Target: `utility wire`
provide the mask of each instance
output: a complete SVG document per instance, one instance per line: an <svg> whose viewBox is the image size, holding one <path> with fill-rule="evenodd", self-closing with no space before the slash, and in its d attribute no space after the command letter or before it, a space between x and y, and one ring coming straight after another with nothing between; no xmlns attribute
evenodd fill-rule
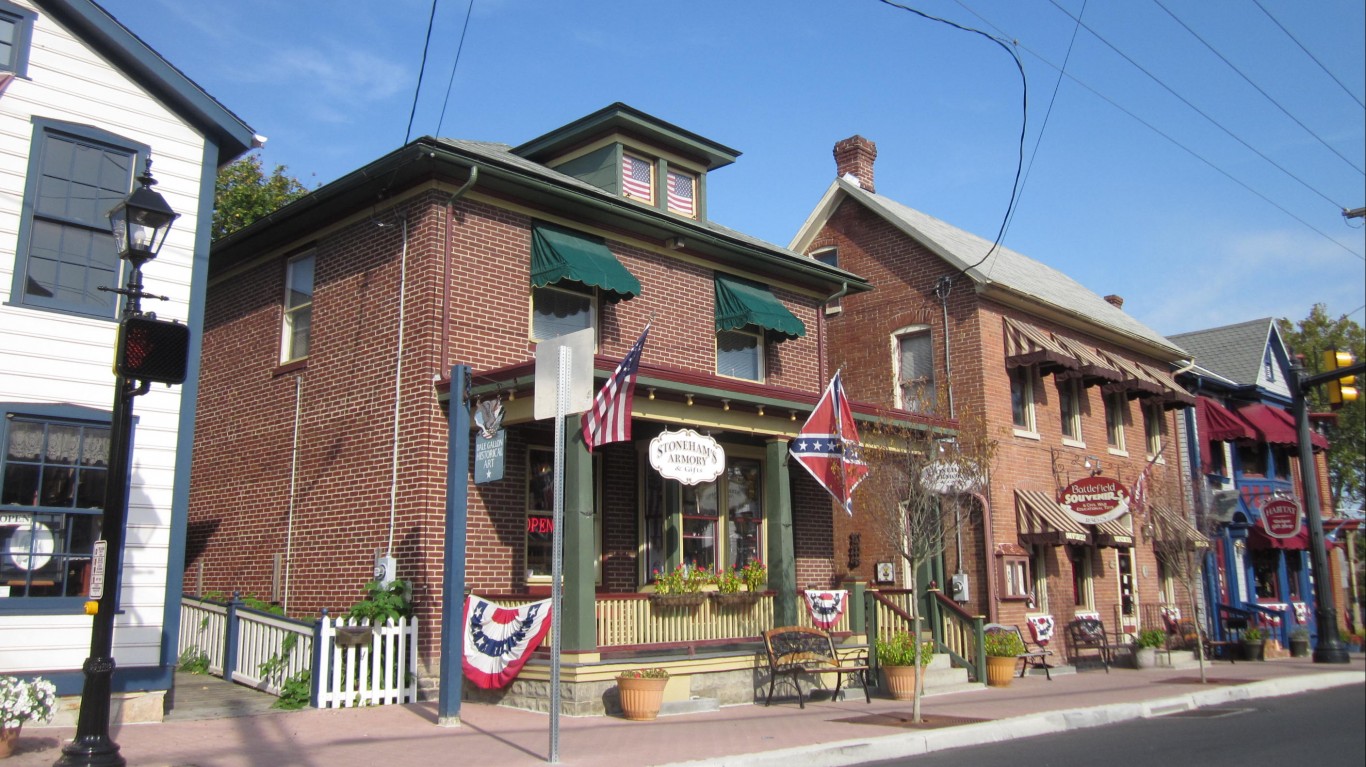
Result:
<svg viewBox="0 0 1366 767"><path fill-rule="evenodd" d="M1022 62L1009 41L974 28L967 27L946 19L934 16L891 0L878 0L882 3L916 15L928 20L939 22L963 31L979 35L993 42L1010 54L1019 72L1022 83L1022 113L1020 135L1018 140L1017 165L1010 198L997 235L991 247L977 262L961 269L959 275L984 263L999 246L1008 223L1014 211L1020 190L1027 123L1027 81ZM948 276L945 280L951 283L953 278Z"/></svg>
<svg viewBox="0 0 1366 767"><path fill-rule="evenodd" d="M1050 118L1068 62L1080 28L1079 22L1074 28L1064 60L1053 90L1032 151L1024 172L1024 176L1020 183L1020 194L1022 198L1031 171ZM1012 209L1006 226L1007 232L1016 210ZM1083 0L1082 7L1078 17L1084 16L1086 8L1086 0Z"/></svg>
<svg viewBox="0 0 1366 767"><path fill-rule="evenodd" d="M1292 179L1340 210L1347 207L1336 202L1279 164L1211 117L1150 72L1145 68L1075 16L1055 0L1049 0L1052 5L1079 23L1098 40L1127 61L1150 79L1219 129Z"/></svg>
<svg viewBox="0 0 1366 767"><path fill-rule="evenodd" d="M410 115L404 141L405 146L411 138L412 128L421 88L425 73L425 67L434 24L434 21L438 0L432 0L419 73L414 93Z"/></svg>
<svg viewBox="0 0 1366 767"><path fill-rule="evenodd" d="M1282 32L1299 46L1301 50L1331 78L1339 85L1346 94L1365 110L1366 104L1349 89L1317 58L1283 25L1265 8L1259 0L1252 0L1262 11Z"/></svg>
<svg viewBox="0 0 1366 767"><path fill-rule="evenodd" d="M1103 100L1217 172L1285 214L1357 258L1366 261L1366 256L1357 253L1345 245L1306 221L1286 208L1232 175L1171 136L1070 73L1063 73L1071 80ZM1017 45L1046 65L1061 72L1061 68L1036 51L1017 41ZM955 1L967 11L998 31L1004 34L1001 29L960 0Z"/></svg>
<svg viewBox="0 0 1366 767"><path fill-rule="evenodd" d="M451 70L446 94L438 122L436 135L440 137L445 115L455 75L463 48L463 44L467 33L474 4L474 0L470 0L455 57Z"/></svg>
<svg viewBox="0 0 1366 767"><path fill-rule="evenodd" d="M1302 128L1326 148L1344 161L1360 174L1366 175L1365 171L1331 145L1292 114L1280 103L1254 82L1241 70L1231 62L1159 0L1153 0L1153 2L1222 61L1284 114Z"/></svg>

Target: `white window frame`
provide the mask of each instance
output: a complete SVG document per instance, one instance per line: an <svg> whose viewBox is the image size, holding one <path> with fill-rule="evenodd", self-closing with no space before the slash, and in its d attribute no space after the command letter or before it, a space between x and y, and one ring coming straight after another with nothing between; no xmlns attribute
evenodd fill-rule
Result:
<svg viewBox="0 0 1366 767"><path fill-rule="evenodd" d="M1128 456L1126 445L1125 430L1128 420L1129 402L1126 394L1120 390L1105 395L1105 414L1108 451L1114 455Z"/></svg>
<svg viewBox="0 0 1366 767"><path fill-rule="evenodd" d="M1164 410L1159 402L1145 403L1143 407L1146 450L1147 458L1151 460L1156 457L1159 462L1164 462L1161 453L1167 434L1167 427Z"/></svg>
<svg viewBox="0 0 1366 767"><path fill-rule="evenodd" d="M622 153L623 160L622 167L618 168L619 178L621 185L621 192L624 197L641 202L648 205L655 205L657 198L656 183L658 175L657 162L653 159L633 151L627 150ZM650 177L648 182L649 190L649 196L644 198L626 189L624 161L628 158L644 162L649 167Z"/></svg>
<svg viewBox="0 0 1366 767"><path fill-rule="evenodd" d="M1012 405L1012 418L1015 436L1038 439L1034 386L1036 377L1036 369L1033 364L1009 369L1010 394ZM1017 383L1020 387L1021 404L1020 413L1026 423L1021 423L1016 419L1015 396Z"/></svg>
<svg viewBox="0 0 1366 767"><path fill-rule="evenodd" d="M766 381L766 334L760 330L755 330L748 326L743 328L721 331L717 331L714 337L715 369L717 375L738 380L762 382ZM728 334L750 337L756 340L755 348L757 377L751 378L731 374L722 371L722 352L720 343L722 336Z"/></svg>
<svg viewBox="0 0 1366 767"><path fill-rule="evenodd" d="M315 250L309 250L288 259L286 263L283 306L281 349L280 357L282 364L307 359L311 350L313 295L316 288L317 262ZM311 262L308 290L308 300L295 305L290 305L294 291L294 279L297 265L305 261ZM296 325L302 321L306 321L308 326L303 341L303 351L299 353L296 335Z"/></svg>
<svg viewBox="0 0 1366 767"><path fill-rule="evenodd" d="M828 246L816 250L811 253L811 258L828 266L839 268L839 255L837 246ZM838 314L842 312L842 298L837 298L825 304L824 311L826 315Z"/></svg>
<svg viewBox="0 0 1366 767"><path fill-rule="evenodd" d="M890 337L894 388L894 401L897 407L908 411L922 413L935 413L938 409L938 393L935 372L935 353L931 326L922 324L904 327L894 332ZM928 385L928 402L923 398L918 402L908 402L905 393L905 381L902 374L902 343L910 341L918 341L923 340L928 349L930 375L924 383Z"/></svg>
<svg viewBox="0 0 1366 767"><path fill-rule="evenodd" d="M573 289L561 287L557 285L548 285L540 287L533 287L528 297L529 305L528 338L533 342L540 342L556 336L542 337L537 336L537 325L536 298L539 292L554 293L571 296L580 299L586 299L588 303L588 322L585 329L590 328L594 331L595 350L599 317L599 306L598 291L590 289Z"/></svg>
<svg viewBox="0 0 1366 767"><path fill-rule="evenodd" d="M1068 546L1068 557L1072 573L1073 583L1072 587L1073 597L1073 606L1075 611L1091 611L1095 610L1094 587L1095 576L1094 557L1094 550L1088 546ZM1079 557L1072 557L1073 551L1081 553ZM1080 565L1080 569L1079 590L1077 569ZM1081 592L1080 596L1081 602L1077 602L1077 591Z"/></svg>
<svg viewBox="0 0 1366 767"><path fill-rule="evenodd" d="M1084 433L1082 427L1082 405L1087 392L1078 378L1068 378L1058 381L1062 442L1068 446L1085 447Z"/></svg>

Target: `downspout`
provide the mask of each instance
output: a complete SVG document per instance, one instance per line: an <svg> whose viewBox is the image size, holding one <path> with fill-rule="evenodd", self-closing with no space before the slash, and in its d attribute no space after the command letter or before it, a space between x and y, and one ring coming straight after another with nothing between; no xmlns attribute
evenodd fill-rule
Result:
<svg viewBox="0 0 1366 767"><path fill-rule="evenodd" d="M451 264L454 210L454 203L473 187L479 177L479 165L470 165L470 174L466 182L449 197L446 203L446 228L443 249L443 282L441 290L442 298L441 343L441 365L437 375L446 376L451 368L449 342Z"/></svg>
<svg viewBox="0 0 1366 767"><path fill-rule="evenodd" d="M405 336L406 269L409 241L407 215L405 211L402 222L402 242L401 249L398 318L396 349L395 394L393 409L391 447L391 484L389 496L389 533L385 551L385 557L393 557L392 548L395 530L396 510L396 498L398 479L399 457L400 408L402 400L402 385L403 351Z"/></svg>
<svg viewBox="0 0 1366 767"><path fill-rule="evenodd" d="M830 303L840 298L848 293L848 281L842 283L840 289L820 302L818 306L817 327L818 357L818 378L822 388L827 380L827 372L828 368L824 337L825 333L826 314L825 309Z"/></svg>
<svg viewBox="0 0 1366 767"><path fill-rule="evenodd" d="M994 539L990 505L986 497L981 493L971 493L981 505L983 510L983 541L985 552L985 581L987 596L987 605L988 623L994 623L998 621L998 588L996 580L993 576L994 550Z"/></svg>
<svg viewBox="0 0 1366 767"><path fill-rule="evenodd" d="M282 600L282 608L288 615L292 546L292 532L295 507L301 406L302 377L296 375L295 408L293 429L289 495L287 513L287 532L284 556L284 582Z"/></svg>

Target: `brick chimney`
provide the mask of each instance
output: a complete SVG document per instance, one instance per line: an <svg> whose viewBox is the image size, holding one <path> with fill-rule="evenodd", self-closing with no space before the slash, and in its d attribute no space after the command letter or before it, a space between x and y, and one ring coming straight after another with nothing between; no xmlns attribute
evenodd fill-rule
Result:
<svg viewBox="0 0 1366 767"><path fill-rule="evenodd" d="M1116 294L1111 294L1104 296L1104 300L1117 308L1123 309L1124 299L1120 296Z"/></svg>
<svg viewBox="0 0 1366 767"><path fill-rule="evenodd" d="M874 178L874 164L877 154L876 144L862 136L856 135L838 142L834 146L833 152L837 167L837 178L852 176L855 182L863 189L871 193L875 193Z"/></svg>

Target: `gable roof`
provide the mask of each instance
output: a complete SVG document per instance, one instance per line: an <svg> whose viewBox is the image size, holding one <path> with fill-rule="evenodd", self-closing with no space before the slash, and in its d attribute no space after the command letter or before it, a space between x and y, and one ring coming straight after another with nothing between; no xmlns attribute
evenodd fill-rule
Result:
<svg viewBox="0 0 1366 767"><path fill-rule="evenodd" d="M792 251L803 252L843 200L851 198L940 256L952 268L962 271L972 280L978 292L993 299L1052 317L1060 322L1127 345L1140 347L1147 354L1172 362L1188 357L1182 348L1058 270L999 245L985 261L978 263L991 248L991 242L884 196L872 193L845 179L835 179L789 246Z"/></svg>
<svg viewBox="0 0 1366 767"><path fill-rule="evenodd" d="M1262 318L1231 325L1173 335L1172 340L1186 349L1194 356L1198 366L1238 385L1255 386L1259 380L1268 344L1279 337L1272 318Z"/></svg>
<svg viewBox="0 0 1366 767"><path fill-rule="evenodd" d="M35 0L36 5L142 85L158 99L213 141L218 150L216 164L221 167L263 142L249 126L97 4L88 0Z"/></svg>

